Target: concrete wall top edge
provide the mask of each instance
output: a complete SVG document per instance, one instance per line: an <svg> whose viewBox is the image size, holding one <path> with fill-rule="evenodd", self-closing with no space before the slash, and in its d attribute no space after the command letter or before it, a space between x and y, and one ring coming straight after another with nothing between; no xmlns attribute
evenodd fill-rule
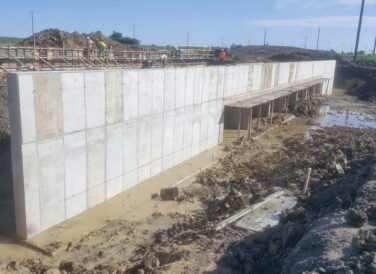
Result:
<svg viewBox="0 0 376 274"><path fill-rule="evenodd" d="M25 71L7 72L7 75L12 75L14 74L19 75L40 74L44 74L67 73L90 73L107 72L112 71L110 72L137 71L148 71L159 70L162 68L140 69L141 68L133 69L123 69L113 68L115 69L108 68L110 69L92 70L65 70L43 71ZM328 59L330 60L303 61L297 61L275 62L264 62L262 63L258 62L242 63L234 65L232 66L247 66L251 65L270 64L274 64L295 63L299 63L322 62L334 62L337 60ZM165 70L178 69L195 68L200 68L213 67L211 66L206 66L200 65L198 66L185 67L167 68L162 69ZM218 67L229 67L227 66L215 66Z"/></svg>

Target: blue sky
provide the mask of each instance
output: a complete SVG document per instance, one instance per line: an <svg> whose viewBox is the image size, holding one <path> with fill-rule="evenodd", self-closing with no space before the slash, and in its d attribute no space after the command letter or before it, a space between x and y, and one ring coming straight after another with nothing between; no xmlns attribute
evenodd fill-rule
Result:
<svg viewBox="0 0 376 274"><path fill-rule="evenodd" d="M304 46L305 36L309 48L315 48L318 27L322 28L320 48L325 50L329 48L340 51L343 43L345 51L349 51L354 47L354 43L361 0L186 0L182 1L178 0L66 0L62 1L54 0L0 0L0 36L16 36L23 37L31 35L30 10L35 11L35 30L39 31L48 28L57 28L68 31L89 32L99 30L108 35L114 30L119 31L128 36L132 35L132 24L136 24L136 36L145 44L167 44L184 45L186 41L186 33L190 32L190 44L199 45L221 45L222 39L225 46L235 44L262 44L265 26L268 30L268 44L280 45ZM373 42L376 35L376 0L366 0L364 27L362 31L360 49L370 51L373 47Z"/></svg>

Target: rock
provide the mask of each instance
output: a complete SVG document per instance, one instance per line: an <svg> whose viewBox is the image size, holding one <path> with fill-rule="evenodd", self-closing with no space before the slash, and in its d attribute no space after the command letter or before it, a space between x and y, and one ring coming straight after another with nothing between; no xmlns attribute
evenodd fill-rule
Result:
<svg viewBox="0 0 376 274"><path fill-rule="evenodd" d="M347 223L354 227L362 227L368 220L367 214L358 210L352 209L345 215L347 216L345 216Z"/></svg>
<svg viewBox="0 0 376 274"><path fill-rule="evenodd" d="M158 258L153 254L150 254L146 256L145 257L143 260L143 263L144 267L147 272L149 271L153 271L155 270L159 267L160 263Z"/></svg>
<svg viewBox="0 0 376 274"><path fill-rule="evenodd" d="M179 191L177 187L173 187L169 188L162 188L160 191L161 200L163 201L170 200L177 200L179 193Z"/></svg>
<svg viewBox="0 0 376 274"><path fill-rule="evenodd" d="M60 270L56 268L50 268L52 269L48 269L45 273L46 274L61 274Z"/></svg>
<svg viewBox="0 0 376 274"><path fill-rule="evenodd" d="M372 221L376 221L376 206L371 206L371 207L367 209L366 213L368 217L369 220Z"/></svg>

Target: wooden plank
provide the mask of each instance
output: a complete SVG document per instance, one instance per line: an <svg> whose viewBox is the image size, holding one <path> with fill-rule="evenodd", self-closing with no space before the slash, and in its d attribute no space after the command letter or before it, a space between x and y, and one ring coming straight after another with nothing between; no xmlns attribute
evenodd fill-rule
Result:
<svg viewBox="0 0 376 274"><path fill-rule="evenodd" d="M262 202L258 203L255 204L243 210L228 218L216 225L214 229L217 231L221 230L222 229L228 225L232 223L241 218L252 211L258 208L259 208L272 200L284 194L284 191L280 191L267 196Z"/></svg>

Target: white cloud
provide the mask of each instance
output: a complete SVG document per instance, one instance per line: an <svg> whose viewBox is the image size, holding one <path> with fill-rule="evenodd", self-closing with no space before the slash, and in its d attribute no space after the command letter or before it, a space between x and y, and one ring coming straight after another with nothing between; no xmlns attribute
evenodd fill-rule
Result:
<svg viewBox="0 0 376 274"><path fill-rule="evenodd" d="M290 8L292 4L293 5L299 5L300 7L307 8L320 8L334 5L353 6L359 6L359 8L361 4L361 0L275 0L276 7L280 9L285 8ZM365 5L376 5L376 0L367 0Z"/></svg>
<svg viewBox="0 0 376 274"><path fill-rule="evenodd" d="M290 19L261 20L247 21L243 23L253 26L272 27L316 27L339 28L353 28L358 26L359 16L337 16L335 17L322 17L312 18ZM370 28L376 27L376 17L368 16L363 17L363 27Z"/></svg>

